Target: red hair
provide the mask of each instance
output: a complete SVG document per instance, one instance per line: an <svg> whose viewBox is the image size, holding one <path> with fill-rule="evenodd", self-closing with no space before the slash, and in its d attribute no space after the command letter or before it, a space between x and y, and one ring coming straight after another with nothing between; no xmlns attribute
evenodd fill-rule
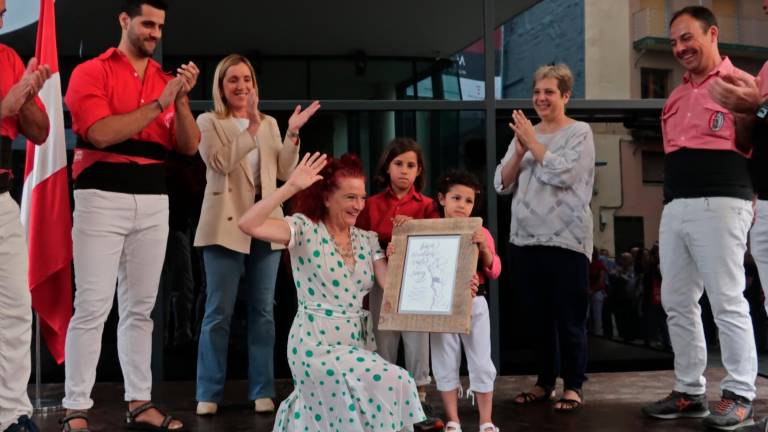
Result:
<svg viewBox="0 0 768 432"><path fill-rule="evenodd" d="M327 210L325 203L328 197L338 189L341 179L346 178L365 178L361 161L357 155L350 153L346 153L338 159L329 158L328 163L319 174L324 178L316 182L308 188L296 194L293 200L293 212L303 214L316 223L323 219L326 216Z"/></svg>

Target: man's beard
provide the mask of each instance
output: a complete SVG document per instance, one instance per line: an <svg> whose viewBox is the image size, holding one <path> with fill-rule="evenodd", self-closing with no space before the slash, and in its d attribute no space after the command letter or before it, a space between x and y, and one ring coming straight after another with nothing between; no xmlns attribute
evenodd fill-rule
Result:
<svg viewBox="0 0 768 432"><path fill-rule="evenodd" d="M154 53L154 48L150 49L145 46L144 42L152 40L151 38L142 39L135 35L129 32L129 41L136 51L136 52L144 57L152 57ZM158 41L155 39L155 48Z"/></svg>

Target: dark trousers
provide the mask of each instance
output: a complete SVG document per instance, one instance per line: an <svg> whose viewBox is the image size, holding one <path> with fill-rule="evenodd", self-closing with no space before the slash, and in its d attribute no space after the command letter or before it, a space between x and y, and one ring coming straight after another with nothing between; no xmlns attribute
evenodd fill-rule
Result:
<svg viewBox="0 0 768 432"><path fill-rule="evenodd" d="M554 387L557 377L562 376L565 389L581 389L583 383L586 379L587 353L587 336L586 325L588 305L588 260L586 255L559 247L537 246L512 246L513 272L516 286L521 290L527 311L530 315L527 321L532 327L524 330L532 336L536 357L538 378L537 385L546 388Z"/></svg>

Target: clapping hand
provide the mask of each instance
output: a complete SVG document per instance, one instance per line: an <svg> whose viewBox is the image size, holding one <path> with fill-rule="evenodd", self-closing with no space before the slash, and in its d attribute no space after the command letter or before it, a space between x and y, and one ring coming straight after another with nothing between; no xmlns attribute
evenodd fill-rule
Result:
<svg viewBox="0 0 768 432"><path fill-rule="evenodd" d="M293 113L288 121L288 131L294 133L298 133L299 131L321 106L319 101L313 101L307 108L302 111L300 105L297 105Z"/></svg>
<svg viewBox="0 0 768 432"><path fill-rule="evenodd" d="M181 65L177 70L177 76L182 82L181 88L176 95L176 101L186 96L196 84L199 74L199 70L193 62Z"/></svg>
<svg viewBox="0 0 768 432"><path fill-rule="evenodd" d="M305 154L287 181L286 185L294 188L298 191L306 189L316 182L324 178L318 173L324 168L327 163L327 155L316 152L310 156L310 153Z"/></svg>
<svg viewBox="0 0 768 432"><path fill-rule="evenodd" d="M714 78L708 89L710 95L718 104L735 113L740 114L747 114L751 115L755 113L761 103L760 84L760 78L755 78L745 72L737 71L731 74L725 74Z"/></svg>
<svg viewBox="0 0 768 432"><path fill-rule="evenodd" d="M531 144L535 139L535 131L532 123L525 116L521 110L514 110L512 114L512 122L509 123L509 127L514 131L519 146L517 150L521 150L522 148L529 149Z"/></svg>
<svg viewBox="0 0 768 432"><path fill-rule="evenodd" d="M253 129L253 132L257 131L260 125L261 121L261 114L258 108L259 100L259 96L255 90L251 90L247 97L246 108L248 118L249 122L249 129Z"/></svg>
<svg viewBox="0 0 768 432"><path fill-rule="evenodd" d="M177 97L181 90L184 84L183 79L177 76L178 77L174 78L167 82L161 94L157 100L161 106L164 111L174 100L177 100Z"/></svg>
<svg viewBox="0 0 768 432"><path fill-rule="evenodd" d="M38 60L33 57L29 61L21 79L14 85L9 90L3 98L2 112L2 116L12 116L18 114L24 104L33 100L42 88L44 84L51 76L51 68L47 65L39 65Z"/></svg>

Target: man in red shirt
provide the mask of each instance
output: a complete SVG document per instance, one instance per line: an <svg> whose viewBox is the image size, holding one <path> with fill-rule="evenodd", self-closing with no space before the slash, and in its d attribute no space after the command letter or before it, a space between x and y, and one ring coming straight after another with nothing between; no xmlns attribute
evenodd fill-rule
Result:
<svg viewBox="0 0 768 432"><path fill-rule="evenodd" d="M191 156L197 152L199 132L189 106L188 93L195 84L199 71L193 63L181 65L175 78L165 73L151 57L162 35L167 6L164 0L124 0L119 20L122 31L119 46L75 67L64 99L71 112L73 130L78 136L73 163L75 207L73 222L73 249L76 287L75 312L68 329L65 352L66 369L64 406L68 412L62 423L75 429L88 427L86 411L94 405L90 395L95 379L103 328L113 302L116 278L119 315L118 334L118 352L125 383L124 399L128 402L128 422L134 426L161 426L166 430L180 429L184 424L167 416L150 403L152 382L150 365L153 321L149 316L155 304L168 234L168 197L166 192L164 159L170 150Z"/></svg>
<svg viewBox="0 0 768 432"><path fill-rule="evenodd" d="M727 57L720 57L717 44L719 32L716 19L709 9L699 6L689 6L675 13L670 23L670 38L673 54L687 71L681 84L672 92L662 112L662 126L665 154L665 203L660 226L660 250L662 281L661 292L662 304L666 312L670 338L675 356L675 388L667 397L642 409L645 414L656 418L703 417L707 427L729 430L752 423L752 400L755 396L757 357L748 304L742 293L746 284L743 262L752 214L752 187L748 171L749 149L735 139L736 126L733 114L713 100L708 90L719 77L744 73L735 68ZM710 413L706 400L706 381L703 376L708 359L698 300L706 289L719 331L722 361L728 376L721 382L722 400Z"/></svg>
<svg viewBox="0 0 768 432"><path fill-rule="evenodd" d="M31 312L31 299L28 285L27 272L28 257L25 232L21 224L18 205L9 194L12 182L11 159L12 152L11 143L20 133L36 144L42 144L48 138L49 124L47 114L37 95L51 73L49 66L39 66L36 59L31 59L26 68L15 51L7 46L0 44L0 431L11 432L37 432L37 427L30 419L33 409L26 391L31 371L30 353L32 317ZM0 0L0 29L6 12L6 0Z"/></svg>

